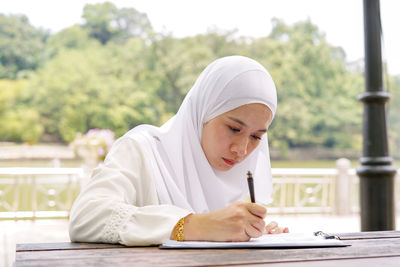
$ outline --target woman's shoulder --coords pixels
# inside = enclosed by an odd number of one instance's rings
[[[136,163],[143,162],[143,159],[147,159],[151,158],[152,153],[151,152],[152,148],[156,147],[157,138],[147,132],[143,131],[133,131],[131,130],[117,140],[113,145],[106,158],[113,159],[117,159],[122,161],[135,159]]]
[[[125,135],[116,140],[116,141],[113,145],[108,155],[109,156],[114,156],[118,155],[119,156],[135,155],[140,155],[142,154],[146,144],[145,143],[140,136],[136,136],[136,134],[134,135],[128,135],[130,136]]]

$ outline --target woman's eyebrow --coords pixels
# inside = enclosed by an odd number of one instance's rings
[[[242,121],[236,118],[230,117],[228,115],[228,118],[236,122],[245,127],[247,127],[247,125]],[[256,131],[260,132],[264,132],[263,133],[267,132],[267,129],[260,129]]]

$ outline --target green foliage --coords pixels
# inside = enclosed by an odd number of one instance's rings
[[[278,108],[277,115],[270,133],[271,146],[279,147],[283,150],[288,147],[299,146],[320,146],[342,148],[360,148],[361,105],[357,101],[357,95],[363,91],[362,77],[358,74],[351,73],[346,70],[344,52],[339,48],[333,47],[326,43],[325,38],[312,23],[308,21],[298,23],[290,27],[275,19],[273,31],[268,38],[256,40],[250,52],[250,56],[254,57],[270,69],[278,90]]]
[[[65,29],[51,36],[46,42],[46,46],[49,52],[54,55],[60,50],[65,48],[70,49],[84,49],[98,44],[97,40],[90,37],[88,31],[78,25],[73,26]]]
[[[184,97],[191,87],[199,74],[215,57],[208,47],[198,41],[194,38],[176,39],[170,36],[161,36],[159,40],[152,43],[150,59],[151,65],[151,69],[160,81],[159,86],[155,88],[155,92],[159,98],[163,100],[164,104],[164,110],[169,116],[162,120],[164,121],[177,111]]]
[[[98,40],[103,44],[105,44],[111,40],[119,43],[123,43],[131,37],[146,37],[152,30],[151,24],[147,17],[147,15],[139,12],[133,8],[125,8],[119,9],[113,4],[109,2],[98,4],[87,4],[84,8],[82,16],[85,20],[84,28],[88,30],[90,36]]]
[[[34,70],[40,65],[43,59],[43,54],[44,42],[47,37],[47,33],[37,29],[30,25],[26,16],[20,15],[13,15],[7,16],[0,13],[0,79],[3,78],[14,79],[18,78],[18,73],[24,70]]]
[[[18,72],[27,69],[35,70],[26,78],[15,80],[0,80],[0,140],[33,142],[42,141],[71,142],[78,132],[84,133],[93,128],[111,129],[118,137],[137,125],[145,123],[160,125],[170,118],[178,109],[183,99],[203,69],[216,58],[237,54],[251,57],[257,60],[269,70],[276,84],[278,92],[278,111],[269,132],[270,146],[283,152],[292,147],[316,147],[361,149],[362,104],[357,101],[357,96],[364,90],[362,70],[350,71],[343,50],[328,44],[323,33],[309,21],[300,22],[290,26],[277,19],[273,19],[273,29],[269,36],[255,39],[237,36],[237,31],[223,31],[211,28],[206,34],[183,38],[176,38],[170,35],[152,32],[151,25],[146,15],[133,9],[119,8],[108,2],[101,4],[86,5],[83,12],[84,24],[72,26],[49,37],[32,27],[24,17],[0,15],[0,34],[8,38],[0,38],[0,46],[7,50],[0,49],[0,77],[18,78]],[[400,152],[400,102],[400,78],[389,77],[389,87],[393,96],[390,108],[390,145]]]
[[[40,117],[38,112],[33,108],[23,104],[21,101],[23,99],[26,92],[26,87],[27,81],[23,80],[16,81],[2,79],[0,82],[0,140],[11,141],[23,141],[31,143],[38,142],[44,129],[40,123]]]
[[[58,141],[71,141],[75,136],[76,132],[84,132],[92,128],[109,128],[114,130],[118,136],[140,123],[158,123],[154,118],[154,107],[149,94],[138,86],[141,81],[132,78],[138,76],[141,69],[135,66],[127,72],[124,63],[129,64],[121,55],[126,55],[118,50],[124,51],[124,47],[100,47],[96,46],[82,50],[62,50],[39,71],[33,76],[31,81],[32,103],[44,119],[43,123],[46,134],[57,137]],[[143,47],[143,40],[138,40],[137,45]],[[142,73],[144,80],[152,77]],[[141,52],[138,47],[136,52]],[[130,42],[129,48],[133,48]]]

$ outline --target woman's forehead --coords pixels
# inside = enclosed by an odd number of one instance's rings
[[[243,125],[258,128],[268,128],[269,125],[272,119],[272,113],[270,109],[266,105],[257,103],[249,104],[240,106],[221,115],[221,117],[237,122]]]
[[[270,116],[272,113],[270,109],[267,105],[259,103],[250,103],[252,104],[247,104],[240,106],[225,113],[226,114],[242,114],[244,115],[248,113],[256,113],[260,115],[263,115]]]

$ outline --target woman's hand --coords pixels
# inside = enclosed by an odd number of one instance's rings
[[[285,233],[289,233],[289,229],[286,227],[282,228],[277,225],[279,224],[274,221],[272,221],[266,226],[265,230],[265,234],[276,234]]]
[[[266,227],[263,219],[265,218],[267,211],[265,207],[252,203],[237,202],[219,210],[204,214],[190,214],[185,218],[184,229],[184,239],[188,241],[191,240],[218,241],[247,241],[251,238],[260,237],[265,231]],[[173,233],[171,233],[171,237],[173,237]]]

